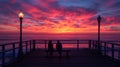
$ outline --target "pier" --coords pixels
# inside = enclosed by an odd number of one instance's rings
[[[65,44],[69,44],[69,45],[73,44],[77,47],[71,48],[62,48],[65,50],[70,50],[69,56],[67,57],[66,57],[64,52],[61,58],[59,58],[57,53],[53,53],[53,57],[46,57],[46,53],[45,51],[47,48],[48,40],[29,40],[27,41],[23,41],[22,44],[23,51],[23,55],[19,56],[18,52],[19,48],[19,42],[10,43],[6,44],[1,44],[0,46],[1,52],[0,50],[1,58],[0,56],[1,63],[1,67],[49,67],[47,66],[52,67],[119,67],[120,65],[120,41],[100,41],[101,52],[100,50],[99,52],[98,45],[98,41],[96,40],[60,40],[60,41],[64,47]],[[54,45],[56,44],[57,40],[52,40]],[[87,46],[85,47],[81,47],[85,45]]]

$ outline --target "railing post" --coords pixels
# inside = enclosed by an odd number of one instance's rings
[[[28,41],[26,41],[26,54],[28,50]]]
[[[92,47],[91,49],[93,49],[93,40],[91,41]]]
[[[79,50],[79,40],[77,40],[77,50]]]
[[[98,44],[99,46],[98,41],[96,41],[95,44],[95,50],[99,51],[98,48]]]
[[[91,40],[89,40],[89,49],[91,49]]]
[[[112,44],[112,58],[114,61],[114,44]]]
[[[5,65],[5,45],[2,45],[2,67],[6,66]]]
[[[47,41],[45,39],[45,49],[47,49]]]
[[[37,50],[36,49],[36,42],[37,41],[33,40],[33,51]]]
[[[13,50],[13,58],[15,58],[15,43],[12,44]]]
[[[93,50],[94,48],[93,44],[95,44],[93,42],[95,41],[91,40],[92,48]]]
[[[105,41],[104,43],[104,55],[106,55],[107,50],[107,46]]]
[[[95,49],[95,41],[93,39],[93,49]]]
[[[32,46],[31,45],[32,45],[32,41],[30,40],[30,53],[31,51]]]
[[[96,41],[94,41],[94,48],[96,51]]]
[[[119,47],[118,54],[118,58],[120,61],[120,49]]]

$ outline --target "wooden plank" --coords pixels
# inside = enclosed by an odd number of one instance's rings
[[[120,67],[120,64],[114,62],[109,59],[110,58],[104,57],[95,53],[97,51],[86,49],[80,49],[80,51],[74,50],[71,51],[71,57],[68,59],[64,58],[64,57],[60,59],[60,58],[55,57],[48,59],[50,58],[46,58],[44,57],[45,55],[45,50],[40,50],[42,49],[38,50],[37,50],[30,54],[24,56],[23,60],[17,64],[10,67],[49,67],[47,66],[52,67],[75,67],[73,66],[78,67]]]

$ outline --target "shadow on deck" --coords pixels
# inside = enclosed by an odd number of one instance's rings
[[[120,64],[116,63],[105,57],[101,56],[97,54],[93,51],[86,49],[80,49],[79,51],[75,50],[71,50],[70,55],[71,56],[67,58],[67,56],[66,58],[64,53],[62,58],[59,58],[57,53],[53,53],[53,56],[55,57],[50,58],[46,58],[46,55],[45,50],[39,49],[29,54],[25,55],[23,59],[18,63],[11,67],[120,67]]]

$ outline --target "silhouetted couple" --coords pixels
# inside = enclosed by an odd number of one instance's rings
[[[61,57],[62,51],[61,53],[62,49],[62,43],[60,43],[59,39],[56,44],[56,48],[59,54],[59,57]],[[52,56],[54,50],[52,40],[50,40],[48,44],[48,49],[50,53],[50,56]]]

